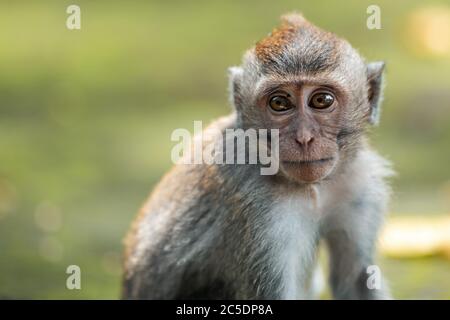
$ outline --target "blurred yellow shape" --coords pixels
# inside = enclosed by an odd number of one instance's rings
[[[450,216],[444,216],[425,217],[396,217],[389,220],[381,235],[380,242],[380,247],[381,253],[387,256],[392,257],[400,258],[429,256],[442,254],[450,259]]]
[[[446,6],[431,6],[427,7],[423,7],[415,10],[410,13],[407,20],[407,40],[412,49],[418,53],[439,56],[450,55],[450,8]]]

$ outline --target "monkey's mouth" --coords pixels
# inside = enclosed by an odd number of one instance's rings
[[[324,157],[326,158],[314,159],[301,160],[291,161],[293,160],[282,161],[281,169],[284,169],[284,173],[289,177],[297,181],[309,183],[317,182],[323,179],[330,174],[333,169],[335,165],[336,159],[335,157]]]
[[[283,161],[284,164],[289,165],[303,165],[320,164],[324,164],[333,160],[335,159],[332,157],[326,157],[328,158],[324,158],[313,160],[307,160],[289,161]]]

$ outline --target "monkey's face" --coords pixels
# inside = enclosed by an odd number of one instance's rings
[[[330,86],[301,82],[273,86],[258,100],[258,107],[267,127],[279,129],[279,157],[281,173],[289,178],[299,182],[309,183],[316,182],[325,178],[333,171],[340,157],[339,152],[338,137],[345,101],[345,94]]]
[[[304,183],[312,183],[328,178],[340,164],[345,164],[350,156],[355,153],[367,124],[377,122],[382,79],[383,63],[366,63],[348,42],[311,24],[301,16],[293,14],[282,18],[282,24],[245,54],[242,67],[235,67],[230,69],[232,99],[238,115],[239,126],[246,128],[279,129],[279,155],[281,174],[293,180]]]

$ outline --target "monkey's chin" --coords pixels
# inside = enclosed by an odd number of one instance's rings
[[[281,171],[291,180],[301,183],[316,183],[324,179],[331,174],[334,168],[336,163],[336,159],[331,157],[322,159],[310,161],[281,161]]]

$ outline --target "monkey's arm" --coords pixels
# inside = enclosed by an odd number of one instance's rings
[[[378,199],[371,194],[354,201],[345,205],[341,209],[344,211],[339,212],[328,221],[329,226],[327,231],[324,236],[326,240],[329,251],[330,263],[330,283],[334,298],[339,299],[390,299],[390,294],[381,274],[372,274],[368,267],[374,265],[374,256],[375,246],[378,230],[381,224],[384,210],[382,203],[384,199]]]
[[[361,174],[352,182],[356,185],[345,191],[351,193],[349,197],[339,203],[329,215],[324,228],[324,236],[329,250],[330,264],[330,283],[334,298],[339,299],[390,299],[390,294],[387,286],[379,272],[372,273],[373,270],[380,271],[377,267],[367,268],[376,265],[374,258],[378,232],[383,221],[389,195],[389,189],[383,179],[392,173],[382,158],[371,152],[364,152],[364,156],[359,158],[363,164],[365,174]],[[362,167],[357,167],[360,172]]]

